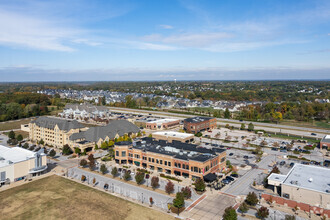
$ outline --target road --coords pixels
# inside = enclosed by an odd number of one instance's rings
[[[252,169],[239,178],[231,184],[227,186],[228,188],[224,190],[225,193],[233,195],[247,195],[250,191],[254,191],[254,189],[250,187],[250,186],[254,180],[257,180],[259,175],[261,175],[264,171],[269,169],[268,165],[273,162],[274,157],[270,155],[263,157],[263,158],[258,164],[257,163],[258,167],[257,169]]]
[[[281,133],[301,136],[315,138],[323,138],[323,136],[330,133],[330,131],[325,129],[312,128],[292,126],[276,124],[265,123],[257,122],[252,122],[254,125],[256,130],[263,130],[271,132],[276,132]],[[136,109],[122,108],[114,107],[110,107],[110,111],[125,113],[133,113],[137,114],[146,115],[152,114],[154,116],[164,117],[165,116],[170,116],[181,119],[189,117],[193,117],[195,115],[183,114],[173,113],[157,111],[153,111]],[[218,124],[229,124],[230,126],[239,127],[241,123],[247,124],[251,121],[242,121],[230,119],[217,119]],[[316,135],[311,135],[311,133],[316,133]]]

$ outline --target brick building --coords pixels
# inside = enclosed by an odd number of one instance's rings
[[[206,117],[194,117],[192,118],[188,118],[184,120],[184,130],[187,130],[185,131],[197,134],[196,133],[207,130],[216,128],[217,124],[215,123],[217,122],[216,118]]]
[[[146,122],[146,128],[148,129],[155,130],[159,130],[170,129],[176,127],[180,125],[180,120],[178,119],[159,119],[157,120]]]
[[[330,149],[330,135],[325,135],[327,136],[324,136],[320,142],[320,149]]]
[[[218,149],[215,151],[200,147],[197,145],[183,143],[176,141],[172,143],[168,143],[165,141],[156,141],[150,138],[145,138],[141,141],[132,143],[130,142],[117,142],[115,145],[115,161],[119,164],[133,164],[139,167],[143,167],[143,168],[171,175],[175,175],[188,177],[192,179],[201,178],[210,173],[222,172],[226,166],[226,150]]]

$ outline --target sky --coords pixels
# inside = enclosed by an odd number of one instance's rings
[[[119,81],[198,80],[301,80],[305,79],[320,80],[330,79],[330,0],[203,0],[198,1],[190,0],[102,0],[47,0],[0,0],[0,82],[23,81]]]

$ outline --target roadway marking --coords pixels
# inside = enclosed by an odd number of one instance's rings
[[[227,192],[226,190],[227,193],[232,192],[234,191],[232,190],[234,190],[246,182],[250,180],[249,177],[252,175],[248,175],[250,176],[247,176],[247,178],[234,187],[233,188],[229,188]],[[251,170],[251,174],[252,172],[254,170]],[[244,174],[246,175],[249,173]]]
[[[202,201],[208,196],[204,195],[203,196],[199,198],[190,205],[190,206],[185,210],[189,212]]]

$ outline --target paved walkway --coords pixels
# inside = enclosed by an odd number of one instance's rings
[[[191,209],[190,206],[181,216],[185,217],[186,218],[197,220],[202,220],[221,219],[225,209],[230,206],[232,206],[236,203],[234,198],[232,196],[228,196],[223,194],[215,193],[216,194],[211,194],[203,196],[197,204],[193,204]]]
[[[149,203],[149,198],[152,197],[154,202],[153,206],[154,205],[166,211],[167,211],[167,203],[171,202],[173,201],[173,197],[140,187],[127,183],[111,178],[98,174],[87,171],[75,167],[68,170],[68,176],[75,179],[80,180],[82,175],[85,175],[87,178],[87,183],[92,184],[93,178],[97,179],[96,180],[96,187],[103,189],[105,183],[109,184],[109,191],[119,194],[122,197],[127,197],[142,203]],[[186,208],[192,204],[192,201],[185,201]]]

